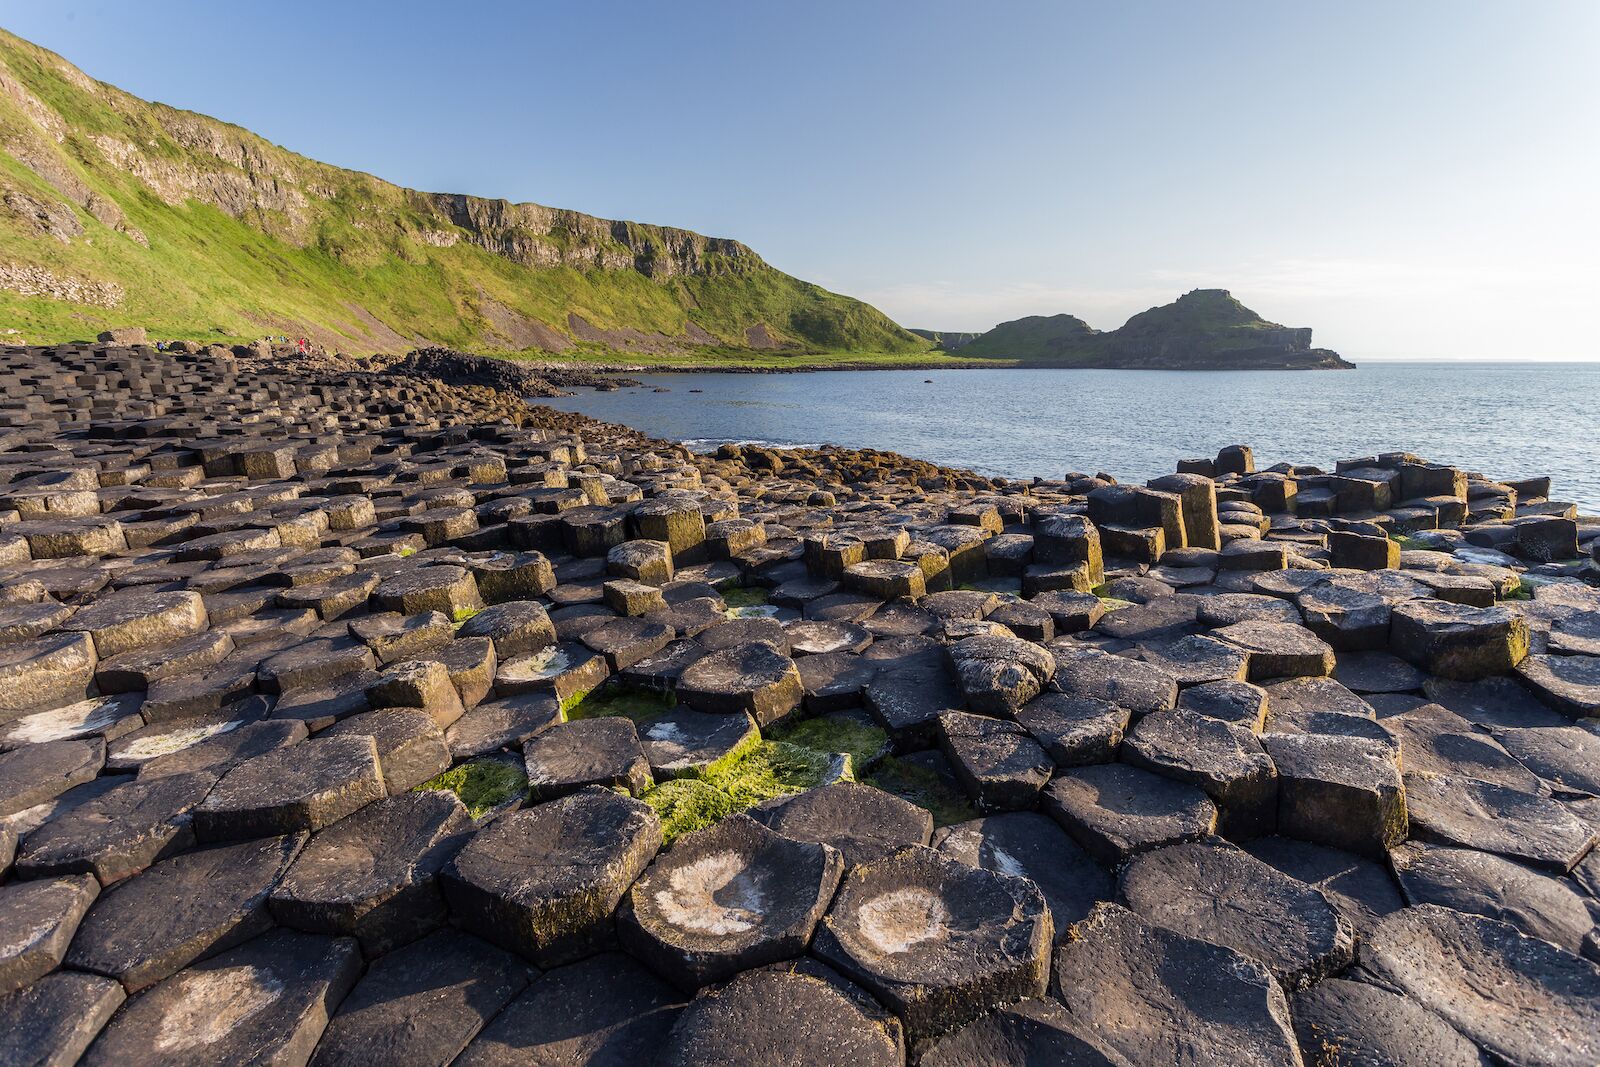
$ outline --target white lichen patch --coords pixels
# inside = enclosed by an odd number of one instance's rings
[[[141,738],[128,744],[120,752],[121,757],[133,761],[143,762],[186,749],[211,738],[231,731],[243,725],[243,720],[232,721],[178,729]]]
[[[755,929],[770,902],[738,853],[728,851],[703,857],[671,872],[667,888],[656,891],[655,900],[663,918],[674,925],[702,934],[729,936]]]
[[[158,1052],[180,1052],[216,1043],[278,999],[284,988],[281,980],[253,965],[214,970],[181,972],[171,980],[178,985],[176,1002],[166,1015],[153,1043]]]
[[[1027,872],[1021,863],[1013,856],[997,847],[991,847],[990,852],[994,870],[1000,873],[1017,877],[1027,877]]]
[[[904,952],[921,943],[942,939],[949,934],[949,911],[937,894],[921,887],[910,887],[885,893],[865,903],[858,911],[857,919],[860,935],[878,952],[888,955]]]
[[[4,732],[5,740],[16,743],[40,743],[89,736],[103,731],[129,713],[122,700],[115,698],[94,698],[63,707],[21,717]]]
[[[572,658],[569,653],[553,646],[506,663],[501,668],[501,672],[508,680],[525,681],[538,681],[556,677],[568,670],[572,664]]]
[[[770,605],[752,605],[725,609],[723,613],[727,618],[735,620],[739,619],[770,618],[776,617],[780,611],[781,607]]]

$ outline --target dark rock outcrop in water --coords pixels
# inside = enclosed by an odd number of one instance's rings
[[[1353,366],[1332,351],[1311,347],[1311,329],[1285,327],[1262,319],[1224,290],[1194,290],[1173,302],[1133,316],[1120,328],[1103,334],[1072,315],[1033,316],[1008,322],[978,336],[917,331],[962,356],[1016,359],[1039,364],[1095,368],[1158,369],[1342,369]]]
[[[1262,471],[1239,445],[1139,487],[1085,474],[1013,483],[870,450],[723,448],[713,455],[526,403],[527,370],[428,350],[390,361],[108,344],[0,351],[0,1062],[601,1063],[808,1067],[1041,1062],[1129,1064],[1592,1064],[1600,1060],[1596,728],[1600,718],[1600,521],[1550,497],[1548,478],[1500,481],[1400,452]]]

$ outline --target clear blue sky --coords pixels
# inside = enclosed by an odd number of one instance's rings
[[[874,302],[905,325],[976,330],[1022,314],[1070,311],[1104,329],[1194,286],[1224,286],[1271,319],[1317,328],[1317,339],[1354,357],[1600,358],[1594,325],[1600,286],[1600,1],[1385,0],[1381,2],[905,2],[433,3],[0,0],[0,24],[138,95],[232,120],[301,153],[419,188],[504,196],[741,238],[780,268]]]

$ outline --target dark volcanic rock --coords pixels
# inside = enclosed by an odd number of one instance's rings
[[[1043,810],[1054,818],[1080,846],[1103,865],[1116,866],[1142,851],[1201,838],[1216,831],[1218,815],[1215,804],[1198,788],[1121,764],[1108,764],[1071,769],[1054,779],[1044,792]]]
[[[265,901],[304,843],[304,834],[214,847],[186,853],[161,862],[105,892],[82,923],[67,955],[68,966],[116,978],[133,993],[169,976],[192,962],[255,936],[273,925]],[[174,908],[173,901],[188,901],[187,907]]]
[[[1513,1063],[1535,1063],[1564,1067],[1587,1067],[1600,1060],[1600,967],[1540,940],[1527,937],[1508,924],[1429,904],[1398,911],[1382,922],[1362,948],[1361,965],[1384,984],[1397,989],[1500,1058]]]
[[[1041,747],[1021,726],[1009,721],[961,712],[949,712],[940,716],[939,723],[941,746],[968,794],[982,810],[1016,810],[1032,808],[1036,804],[1039,791],[1048,782],[1054,766]]]
[[[1070,924],[1086,918],[1095,903],[1112,898],[1113,879],[1051,819],[1036,812],[1011,812],[979,819],[939,829],[933,845],[942,854],[966,864],[1008,875],[1029,878],[1040,888],[1049,906],[1057,938],[1064,937]]]
[[[62,878],[20,883],[0,889],[0,928],[6,941],[0,945],[0,996],[25,988],[60,964],[82,919],[100,892],[98,883],[88,875],[76,875]]]
[[[323,1034],[311,1062],[316,1067],[367,1067],[373,1063],[449,1065],[486,1023],[530,982],[533,970],[518,957],[467,934],[445,929],[375,960],[340,1005]]]
[[[834,894],[843,871],[843,857],[829,845],[792,841],[744,815],[734,815],[707,829],[683,836],[648,868],[628,893],[618,918],[620,938],[632,954],[687,992],[729,978],[741,971],[801,955],[810,941],[812,932]]]
[[[882,859],[907,847],[928,845],[935,824],[930,812],[883,790],[853,782],[837,782],[753,808],[751,815],[780,834],[796,840],[827,844],[840,852],[847,867]]]
[[[844,982],[831,981],[798,968],[754,970],[719,988],[703,991],[682,1013],[655,1061],[661,1067],[791,1067],[832,1064],[856,1067],[901,1067],[906,1057],[899,1021]]]
[[[1343,969],[1355,959],[1355,930],[1321,892],[1282,873],[1235,847],[1200,843],[1170,846],[1138,857],[1122,871],[1118,892],[1123,903],[1143,918],[1162,927],[1235,949],[1266,964],[1287,989],[1299,988]]]
[[[1284,994],[1265,964],[1235,951],[1147,923],[1121,906],[1101,903],[1056,951],[1052,973],[1052,990],[1078,1024],[1134,1064],[1170,1064],[1179,1067],[1212,1067],[1219,1064],[1277,1067],[1298,1062],[1298,1051]]]
[[[1291,1002],[1294,1023],[1306,1067],[1480,1067],[1484,1062],[1477,1047],[1441,1019],[1413,1001],[1371,984],[1331,978],[1294,995]]]
[[[467,840],[473,826],[459,800],[451,793],[433,790],[399,795],[377,802],[314,837],[270,895],[269,908],[280,923],[311,932],[356,936],[369,955],[381,954],[418,937],[444,922],[448,916],[434,876]]]
[[[193,847],[194,837],[188,814],[191,808],[202,801],[216,781],[215,777],[206,771],[128,782],[48,822],[25,839],[18,857],[18,871],[27,878],[85,872],[95,875],[103,886],[137,873],[158,860]]]
[[[936,1035],[964,1024],[990,1008],[1017,997],[1043,994],[1047,978],[1048,954],[1053,932],[1048,906],[1039,890],[1028,880],[969,867],[927,850],[914,849],[851,870],[817,932],[813,953],[859,983],[899,1016],[913,1040]]]
[[[1598,831],[1558,802],[1545,797],[1453,775],[1419,773],[1406,775],[1406,795],[1414,836],[1420,840],[1493,852],[1563,873],[1570,871],[1595,843]]]
[[[1017,711],[1016,720],[1042,747],[1052,762],[1061,768],[1114,761],[1131,716],[1128,710],[1104,700],[1085,697],[1071,697],[1056,693],[1045,693]]]
[[[93,1067],[119,1067],[131,1063],[161,1062],[220,1064],[307,1063],[331,1015],[355,984],[362,964],[354,941],[277,930],[219,956],[180,971],[149,992],[128,1002],[102,1033],[82,1062]]]
[[[633,722],[623,717],[601,717],[560,724],[541,732],[523,744],[523,754],[531,792],[535,800],[548,800],[574,793],[588,786],[605,786],[638,795],[653,784],[649,765]]]
[[[259,756],[228,770],[202,803],[191,810],[198,838],[211,841],[270,836],[304,830],[314,831],[332,824],[386,794],[373,739],[367,734],[313,739]]]
[[[1123,761],[1168,778],[1193,785],[1205,791],[1218,808],[1221,833],[1241,840],[1271,832],[1277,821],[1278,783],[1274,765],[1253,733],[1245,728],[1185,710],[1148,715],[1131,730],[1120,751]]]
[[[440,876],[447,903],[463,927],[495,943],[520,952],[544,968],[570,962],[604,948],[614,938],[613,915],[624,894],[661,847],[661,827],[655,813],[642,802],[596,787],[533,808],[501,817],[479,832],[449,863]]]
[[[681,1011],[683,996],[630,958],[619,953],[604,953],[544,973],[494,1018],[454,1062],[454,1067],[625,1067],[650,1061],[666,1038]]]
[[[1101,1046],[1097,1037],[1056,1002],[1026,999],[1012,1006],[999,1008],[938,1041],[918,1059],[921,1067],[1010,1067],[1014,1065],[1051,1064],[1078,1067],[1127,1067],[1128,1063],[1120,1054]]]
[[[72,1067],[127,997],[120,983],[100,976],[64,971],[47,975],[28,988],[0,999],[0,1062],[25,1067]]]

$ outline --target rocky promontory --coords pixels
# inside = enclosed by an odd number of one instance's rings
[[[1010,482],[867,450],[723,448],[713,455],[525,402],[529,381],[433,352],[364,367],[320,357],[105,344],[0,350],[0,1064],[768,1065],[1169,1064],[1592,1064],[1600,1060],[1600,526],[1527,471],[1507,480],[1401,451],[1262,470],[1241,444],[1139,486],[1081,473]]]
[[[1286,327],[1267,321],[1222,289],[1194,290],[1173,302],[1135,315],[1118,329],[1102,333],[1073,315],[1033,316],[1004,323],[983,334],[936,334],[931,331],[915,331],[936,341],[943,349],[970,358],[1004,358],[1034,365],[1118,369],[1212,370],[1257,369],[1347,369],[1353,366],[1333,351],[1311,347],[1312,329]]]

